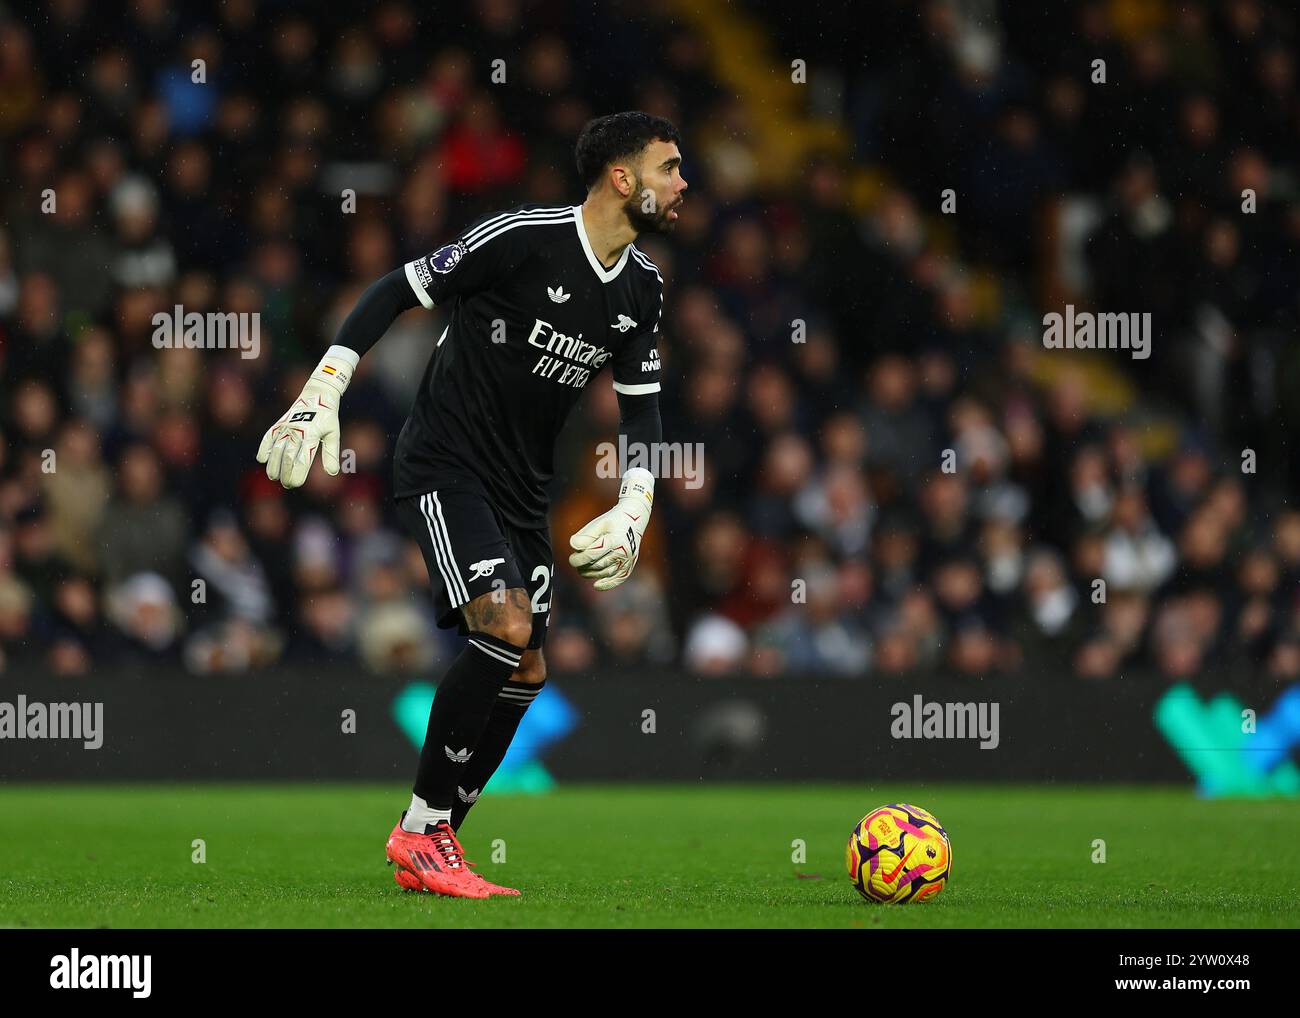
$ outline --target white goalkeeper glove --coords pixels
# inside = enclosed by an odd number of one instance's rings
[[[595,590],[605,591],[620,585],[630,576],[639,556],[642,538],[649,520],[653,500],[654,476],[644,468],[631,468],[623,475],[618,502],[614,508],[592,520],[569,539],[574,552],[569,557],[569,562],[583,577],[595,580]]]
[[[331,475],[339,474],[340,432],[338,413],[342,394],[346,390],[359,361],[359,355],[347,347],[332,345],[312,373],[297,399],[281,419],[264,434],[257,455],[257,462],[266,464],[268,478],[280,481],[285,489],[300,487],[305,481],[318,449],[322,452],[324,469]]]

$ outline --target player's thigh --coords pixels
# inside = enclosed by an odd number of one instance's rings
[[[484,631],[522,647],[531,633],[531,609],[515,555],[489,503],[475,490],[450,486],[396,501],[397,514],[406,530],[420,546],[428,571],[438,625],[446,629],[457,625],[462,632]]]
[[[461,608],[466,629],[471,632],[489,633],[515,646],[527,647],[532,635],[532,620],[526,591],[520,586],[502,587],[480,595]]]
[[[523,530],[512,528],[509,534],[510,543],[527,596],[528,605],[532,620],[532,636],[527,646],[531,650],[540,650],[545,641],[549,625],[552,597],[554,565],[548,530],[544,529],[532,530]]]

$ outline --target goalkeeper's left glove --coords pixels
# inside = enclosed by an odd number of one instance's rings
[[[609,590],[623,583],[631,574],[639,556],[642,538],[649,520],[653,500],[654,476],[645,468],[631,468],[623,475],[618,502],[614,508],[592,520],[569,539],[574,552],[568,561],[583,577],[595,580],[595,589],[599,591]]]
[[[338,415],[341,399],[359,362],[359,355],[350,348],[332,344],[309,378],[297,399],[281,419],[264,434],[257,455],[257,462],[266,464],[268,478],[279,481],[287,489],[301,486],[305,481],[318,449],[322,451],[325,470],[330,476],[339,474],[340,430]]]

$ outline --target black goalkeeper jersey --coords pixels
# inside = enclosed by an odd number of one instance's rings
[[[407,280],[423,307],[449,306],[450,320],[427,364],[415,403],[395,445],[394,496],[425,494],[451,476],[469,472],[479,479],[505,520],[518,528],[539,529],[547,526],[546,486],[552,477],[554,442],[575,402],[608,362],[615,390],[627,394],[659,392],[660,363],[656,342],[662,307],[662,278],[652,262],[631,244],[612,267],[604,268],[591,248],[579,207],[526,205],[479,219],[454,242],[403,266]]]

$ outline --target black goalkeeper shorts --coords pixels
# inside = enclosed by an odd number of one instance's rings
[[[527,648],[536,650],[544,643],[550,616],[550,600],[554,562],[547,529],[516,529],[504,521],[478,485],[450,476],[445,485],[434,487],[425,494],[395,499],[397,514],[407,532],[419,543],[430,579],[438,624],[442,629],[456,625],[462,634],[469,632],[460,607],[481,595],[518,587],[526,590],[532,607],[532,632]]]

